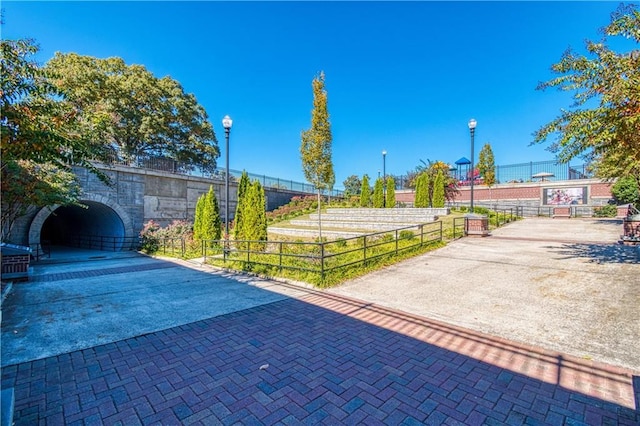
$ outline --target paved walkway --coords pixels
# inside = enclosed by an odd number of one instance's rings
[[[633,381],[639,388],[638,372],[516,342],[354,298],[266,280],[245,278],[180,264],[151,268],[154,260],[145,259],[124,269],[105,263],[87,263],[81,272],[66,264],[38,276],[37,282],[17,286],[4,305],[2,388],[15,388],[16,407],[15,424],[277,424],[620,424],[637,425],[640,421]],[[112,308],[155,317],[158,324],[172,317],[178,324],[148,332],[120,327],[123,338],[95,346],[89,338],[81,340],[78,348],[5,365],[7,335],[24,333],[35,342],[39,337],[28,333],[45,325],[68,321],[72,312],[62,308],[66,303],[80,305],[82,300],[92,307],[94,316],[100,317]],[[12,309],[13,298],[32,285],[59,295],[51,307],[61,307],[62,312],[18,319],[11,317],[25,314]],[[176,272],[187,293],[197,288],[197,295],[185,304],[171,305],[170,297],[179,287],[163,279]],[[196,320],[180,311],[189,311],[189,303],[199,300],[227,306],[226,313],[213,306],[207,317]],[[126,301],[145,294],[146,306],[136,303],[96,307],[95,301]],[[242,293],[254,302],[233,307],[228,294]],[[114,299],[109,298],[121,282],[126,279],[133,288]],[[98,292],[95,287],[111,282],[110,291]],[[6,326],[23,320],[21,331]],[[31,303],[37,312],[47,301]],[[106,317],[105,326],[122,318]],[[153,287],[146,293],[140,293],[145,286]],[[132,328],[137,318],[130,316]],[[32,322],[43,323],[30,329]],[[166,311],[156,309],[164,303]]]

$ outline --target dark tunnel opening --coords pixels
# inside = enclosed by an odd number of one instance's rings
[[[82,201],[85,207],[77,206],[61,206],[51,213],[44,222],[40,233],[41,245],[46,246],[61,246],[99,250],[118,251],[122,250],[125,237],[125,229],[123,221],[113,209],[103,204],[90,201]]]

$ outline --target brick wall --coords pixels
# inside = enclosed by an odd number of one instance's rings
[[[586,204],[591,205],[600,205],[605,204],[612,197],[611,192],[611,184],[602,182],[595,179],[587,179],[583,180],[557,181],[532,182],[495,185],[490,188],[483,185],[474,186],[474,202],[503,202],[511,204],[522,202],[524,204],[532,204],[542,205],[542,196],[544,188],[554,188],[587,187],[588,199]],[[415,196],[414,190],[404,191],[400,190],[396,192],[396,201],[403,203],[413,203]],[[470,187],[462,187],[459,194],[453,201],[459,203],[466,203],[470,202]]]

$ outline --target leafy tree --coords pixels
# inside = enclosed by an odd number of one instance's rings
[[[438,171],[433,181],[433,185],[432,206],[435,208],[441,208],[445,206],[445,178],[442,171]]]
[[[429,176],[425,173],[420,173],[416,179],[416,187],[415,192],[414,207],[420,208],[424,208],[429,207]]]
[[[495,168],[495,164],[494,155],[490,144],[486,143],[481,150],[479,154],[479,160],[477,166],[479,173],[483,178],[484,184],[490,187],[496,183]]]
[[[332,136],[327,103],[327,93],[325,89],[325,76],[322,72],[312,80],[313,96],[313,107],[311,115],[311,127],[301,133],[301,154],[303,170],[306,179],[317,188],[319,235],[322,239],[321,216],[321,191],[331,189],[335,181],[335,176],[332,161]]]
[[[371,189],[369,185],[369,179],[368,175],[365,174],[362,179],[360,198],[360,206],[363,207],[367,207],[370,205],[371,197]]]
[[[71,53],[67,54],[57,53],[46,65],[46,70],[56,76],[50,80],[64,96],[63,104],[77,110],[82,123],[92,130],[90,134],[95,143],[105,144],[111,148],[113,156],[118,160],[131,160],[142,155],[166,156],[192,167],[198,166],[207,171],[214,171],[219,151],[213,128],[203,107],[199,105],[194,95],[185,93],[181,85],[170,77],[157,78],[142,65],[128,65],[120,58],[101,59]]]
[[[449,175],[449,165],[441,161],[435,161],[427,160],[427,162],[420,160],[422,164],[417,166],[414,171],[407,172],[407,177],[410,182],[409,187],[416,188],[417,191],[417,183],[418,177],[422,174],[428,174],[427,184],[428,182],[427,201],[427,208],[433,195],[433,182],[438,171],[442,172],[444,177],[445,191],[445,196],[446,200],[453,200],[459,192],[457,188],[457,180]]]
[[[209,190],[209,191],[199,197],[196,207],[196,216],[194,220],[194,237],[203,240],[220,240],[222,231],[221,224],[221,220],[217,199],[212,185]]]
[[[395,191],[395,181],[393,177],[391,176],[387,176],[386,189],[386,197],[385,206],[388,208],[394,208],[396,204]]]
[[[611,188],[612,194],[618,204],[626,204],[633,203],[640,209],[640,187],[633,177],[628,176],[618,179]]]
[[[247,190],[251,183],[247,172],[243,170],[238,186],[237,196],[236,211],[234,217],[234,226],[233,231],[234,235],[234,239],[239,240],[244,239],[243,230],[243,212],[247,205],[246,198]]]
[[[2,197],[1,205],[2,239],[9,240],[12,227],[16,219],[26,213],[31,206],[40,207],[57,204],[63,205],[77,203],[80,192],[72,170],[73,165],[83,166],[98,176],[103,182],[108,183],[108,177],[94,166],[93,161],[103,161],[107,158],[105,150],[92,142],[85,136],[91,132],[77,120],[78,111],[62,102],[64,96],[49,81],[50,76],[32,58],[38,51],[38,47],[32,39],[18,40],[0,40],[1,87],[0,92],[0,119],[1,133],[0,154]]]
[[[355,175],[350,175],[352,176],[347,177],[343,183],[345,189],[344,192],[346,197],[355,195],[359,195],[361,192],[362,183],[359,177]]]
[[[382,178],[378,178],[374,184],[373,195],[372,199],[374,208],[383,208],[385,199],[384,196],[384,184]]]
[[[612,14],[610,23],[602,29],[603,38],[597,42],[586,40],[587,55],[581,55],[570,49],[565,52],[559,62],[553,65],[552,69],[558,76],[537,86],[541,90],[554,87],[560,90],[573,92],[574,103],[570,110],[563,110],[559,116],[535,132],[533,143],[540,143],[554,136],[555,140],[549,148],[561,162],[569,162],[573,157],[582,156],[591,161],[597,176],[606,179],[632,177],[640,186],[640,49],[640,12],[637,6],[623,4]],[[617,52],[610,48],[610,37],[617,37],[616,46],[631,45],[631,51]],[[618,39],[627,39],[618,43]]]

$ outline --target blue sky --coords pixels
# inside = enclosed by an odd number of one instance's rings
[[[470,157],[469,118],[476,118],[475,156],[486,142],[491,144],[498,165],[554,159],[545,146],[529,146],[533,132],[571,104],[570,93],[534,90],[539,82],[551,78],[550,68],[569,46],[583,52],[584,39],[600,39],[598,29],[607,24],[617,2],[124,2],[3,2],[3,39],[31,37],[42,47],[37,59],[44,63],[58,50],[103,58],[117,56],[129,64],[142,64],[158,77],[168,75],[180,82],[204,106],[214,126],[222,153],[218,165],[224,167],[224,133],[220,120],[228,113],[234,121],[231,135],[230,168],[304,182],[299,151],[301,130],[309,128],[312,103],[311,81],[317,73],[324,70],[333,135],[333,158],[337,189],[350,174],[376,176],[383,166],[381,151],[386,149],[386,172],[400,175],[429,159],[453,163],[461,157]]]

